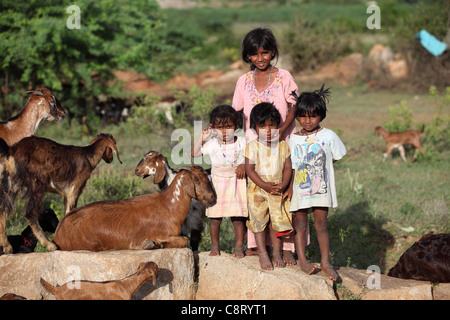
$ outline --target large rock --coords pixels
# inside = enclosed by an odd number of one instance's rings
[[[236,300],[315,300],[319,299],[336,300],[333,288],[327,284],[323,277],[315,275],[309,276],[301,271],[298,266],[282,268],[276,268],[271,271],[262,271],[260,267],[258,256],[248,256],[242,259],[235,258],[228,254],[223,253],[218,257],[210,257],[208,252],[203,252],[199,254],[199,278],[198,289],[196,297],[197,300],[223,300],[227,299]]]
[[[134,250],[98,252],[80,251],[74,251],[70,252],[58,251],[43,253],[4,255],[0,256],[0,296],[6,293],[13,293],[29,299],[54,299],[54,297],[43,289],[39,281],[41,277],[53,285],[61,285],[72,280],[104,281],[121,279],[135,272],[141,262],[154,261],[159,268],[156,287],[150,282],[146,282],[136,293],[132,299],[157,300],[182,300],[193,299],[195,295],[194,280],[194,261],[192,251],[188,249],[162,249],[148,251]]]
[[[222,300],[226,299],[245,300],[337,300],[450,300],[450,283],[434,285],[428,281],[419,281],[394,278],[383,274],[376,274],[369,271],[342,267],[336,268],[340,278],[335,284],[321,271],[313,275],[307,275],[300,270],[298,266],[280,268],[270,271],[261,271],[258,256],[248,256],[242,259],[235,258],[223,252],[220,257],[210,257],[207,252],[199,253],[199,280],[196,300]]]
[[[346,268],[342,267],[337,270],[342,280],[341,285],[351,292],[354,299],[369,300],[433,300],[432,285],[429,281],[420,281],[400,279],[381,274],[376,275],[365,270],[360,270],[352,268]]]

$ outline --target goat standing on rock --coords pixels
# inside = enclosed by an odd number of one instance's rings
[[[34,135],[39,125],[42,120],[55,121],[63,120],[65,113],[59,102],[50,90],[46,88],[42,88],[31,92],[32,93],[28,101],[20,113],[17,115],[4,122],[0,122],[0,137],[5,141],[8,146],[11,146],[15,143],[26,137]]]
[[[86,250],[93,251],[165,248],[182,248],[187,246],[188,242],[187,238],[180,235],[182,225],[189,211],[192,197],[209,207],[216,204],[216,194],[205,170],[197,165],[179,171],[171,185],[164,191],[123,200],[104,201],[92,203],[73,210],[61,220],[55,233],[54,240],[59,249],[67,251],[76,250]]]
[[[0,138],[0,192],[1,196],[0,201],[0,245],[6,253],[12,253],[12,246],[7,242],[6,229],[6,219],[9,213],[13,212],[15,197],[22,187],[25,192],[24,197],[27,201],[25,217],[37,238],[48,250],[55,250],[56,246],[47,237],[38,223],[38,215],[43,212],[42,198],[46,192],[56,193],[64,196],[65,213],[76,207],[78,199],[93,171],[102,159],[109,164],[113,161],[113,150],[121,164],[115,140],[111,134],[100,134],[85,147],[62,145],[51,140],[34,136],[25,138],[11,147],[7,146],[4,140]]]

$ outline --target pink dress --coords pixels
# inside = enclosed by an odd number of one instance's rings
[[[284,122],[289,112],[288,103],[295,104],[296,100],[291,94],[292,91],[296,91],[297,96],[299,94],[298,87],[289,71],[283,69],[279,69],[274,79],[270,85],[260,92],[255,87],[255,80],[254,71],[250,71],[239,78],[237,82],[233,98],[232,105],[235,110],[239,111],[243,110],[244,116],[244,124],[245,136],[248,142],[257,138],[256,133],[250,129],[250,120],[249,120],[251,111],[256,104],[263,102],[272,102],[281,114],[282,123]],[[284,140],[296,131],[295,122],[293,122],[286,130],[281,138]]]
[[[206,209],[206,217],[211,218],[236,217],[248,217],[247,200],[247,188],[245,179],[238,179],[235,172],[236,168],[245,162],[245,156],[246,138],[239,136],[234,143],[226,144],[221,144],[218,139],[213,138],[207,141],[201,149],[202,154],[210,156],[212,166],[211,169],[211,180],[217,194],[217,203],[213,206]]]

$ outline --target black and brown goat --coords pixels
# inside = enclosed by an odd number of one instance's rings
[[[41,88],[30,92],[31,94],[28,101],[20,113],[6,121],[0,123],[0,137],[10,146],[24,138],[34,135],[39,125],[42,120],[53,121],[59,121],[63,119],[65,115],[65,113],[58,100],[50,90],[46,88]]]
[[[36,246],[38,241],[32,230],[30,226],[27,226],[20,235],[10,235],[7,237],[9,242],[13,248],[13,253],[29,253],[34,252]],[[46,209],[39,217],[39,224],[43,231],[53,233],[55,232],[57,225],[59,221],[55,213],[52,209]],[[0,250],[0,256],[2,253]]]
[[[136,197],[130,199],[96,202],[74,209],[61,220],[55,233],[54,240],[59,249],[67,251],[78,250],[100,251],[113,250],[168,248],[179,248],[186,247],[189,241],[185,236],[180,236],[182,224],[186,218],[190,208],[191,199],[194,198],[208,207],[216,204],[216,194],[205,170],[197,166],[193,166],[179,171],[170,186],[164,191]]]
[[[154,183],[158,185],[159,189],[162,191],[166,190],[173,181],[178,171],[170,167],[166,158],[157,151],[150,151],[145,154],[135,169],[135,174],[140,177],[145,178],[151,175],[154,175]],[[203,220],[206,216],[206,206],[195,199],[192,199],[191,206],[187,217],[182,226],[182,235],[190,237],[190,246],[193,251],[198,251],[199,244],[201,240],[201,233],[203,229]]]
[[[88,146],[72,146],[59,144],[49,139],[32,136],[23,139],[9,148],[4,141],[0,138],[0,192],[1,196],[0,201],[0,245],[5,253],[12,253],[12,248],[8,242],[5,229],[7,216],[13,211],[15,198],[19,192],[23,192],[27,203],[25,213],[25,218],[39,242],[49,250],[56,250],[55,244],[48,240],[38,223],[38,215],[43,212],[42,199],[46,192],[57,193],[64,197],[65,213],[76,207],[78,199],[93,171],[102,159],[109,164],[113,161],[113,151],[120,162],[115,139],[110,134],[100,134],[91,141]]]
[[[450,234],[426,234],[418,241],[413,244],[408,250],[404,252],[395,266],[389,270],[388,276],[405,279],[424,280],[434,282],[450,282]]]

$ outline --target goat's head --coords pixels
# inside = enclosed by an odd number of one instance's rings
[[[217,196],[214,188],[208,176],[208,174],[201,166],[191,165],[193,166],[177,168],[180,170],[175,179],[173,183],[182,176],[187,175],[190,179],[183,180],[182,186],[185,192],[191,197],[197,199],[201,203],[203,203],[206,207],[210,207],[216,204]]]
[[[380,136],[382,129],[382,127],[378,126],[375,128],[375,134],[376,136]]]
[[[164,178],[166,173],[165,170],[165,166],[167,162],[167,158],[162,155],[156,151],[149,151],[141,160],[138,164],[135,170],[135,174],[139,177],[147,178],[149,176],[155,174],[154,181],[155,184],[160,183]]]
[[[104,149],[102,159],[107,163],[111,163],[113,160],[113,152],[115,153],[118,160],[122,165],[122,161],[120,159],[118,150],[116,145],[116,141],[114,137],[110,134],[99,133],[96,138],[95,138],[88,144],[91,145],[98,142],[98,143],[102,143],[103,149]]]
[[[43,109],[42,115],[45,120],[52,121],[59,121],[65,118],[65,112],[58,100],[54,95],[50,89],[44,88],[40,88],[33,91],[26,92],[31,94],[28,103],[32,103],[37,106]]]
[[[59,222],[59,221],[55,213],[52,209],[48,208],[39,216],[39,223],[43,230],[44,231],[54,233],[56,229]]]

